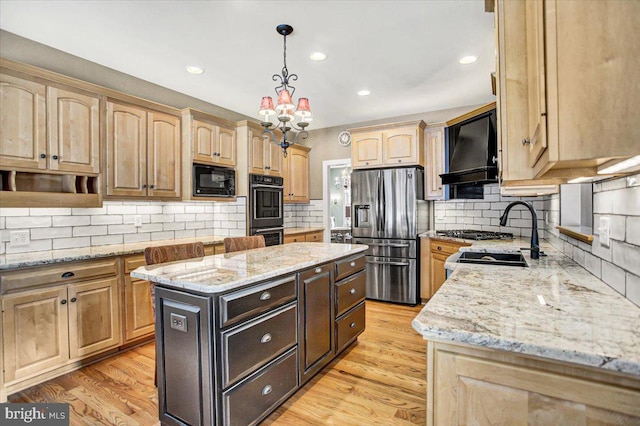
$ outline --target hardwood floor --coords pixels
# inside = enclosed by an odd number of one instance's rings
[[[398,425],[425,424],[426,396],[426,343],[411,327],[411,321],[421,308],[367,301],[366,330],[355,343],[265,420],[262,425]],[[71,425],[158,425],[157,391],[153,384],[154,376],[153,372],[155,351],[153,342],[9,396],[9,402],[69,402]]]

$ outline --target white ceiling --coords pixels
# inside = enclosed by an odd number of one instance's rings
[[[309,97],[314,117],[310,130],[488,102],[496,99],[491,95],[490,72],[495,70],[493,14],[484,12],[484,0],[402,1],[140,1],[77,1],[0,1],[0,28],[111,68],[255,118],[261,97],[275,94],[271,76],[282,69],[282,38],[274,28],[285,22],[295,27],[293,34],[287,38],[287,63],[289,72],[299,74],[295,96]],[[327,60],[313,63],[307,56],[314,51],[326,52]],[[201,76],[185,72],[185,65],[198,65],[207,70]],[[462,66],[457,60],[466,55],[477,55],[478,62]],[[360,97],[355,93],[364,87],[372,91],[369,97]]]

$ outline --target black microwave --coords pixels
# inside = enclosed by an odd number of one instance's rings
[[[193,196],[216,197],[235,197],[235,170],[231,168],[198,164],[193,164]]]

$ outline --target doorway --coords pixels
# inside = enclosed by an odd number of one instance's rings
[[[323,222],[324,228],[323,241],[328,242],[343,242],[347,236],[350,240],[351,224],[351,158],[346,159],[330,160],[323,161]],[[342,241],[336,241],[337,237]]]

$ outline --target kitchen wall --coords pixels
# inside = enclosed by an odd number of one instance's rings
[[[323,202],[320,198],[315,200],[310,200],[310,204],[284,204],[284,224],[285,228],[324,227],[323,222]]]
[[[633,176],[605,181],[593,184],[593,225],[594,239],[591,245],[559,233],[556,238],[550,240],[557,248],[632,302],[640,307],[640,173]],[[602,216],[607,216],[611,219],[610,244],[608,248],[600,245],[600,220]]]
[[[498,232],[512,232],[515,236],[530,237],[532,221],[529,210],[522,206],[514,206],[510,212],[507,226],[503,227],[499,226],[499,219],[509,203],[518,200],[532,203],[538,218],[537,224],[539,239],[545,238],[547,230],[544,219],[548,217],[549,222],[557,221],[558,211],[552,209],[547,197],[542,196],[534,197],[501,196],[498,184],[484,185],[484,199],[457,199],[435,202],[435,230],[460,229],[475,229]]]
[[[246,197],[240,197],[234,202],[216,203],[186,202],[105,201],[102,208],[0,208],[0,254],[32,252],[55,249],[63,249],[138,242],[211,235],[222,236],[246,236]],[[11,231],[28,230],[30,237],[30,245],[17,247],[9,245]],[[135,227],[135,216],[140,216],[142,226]]]

